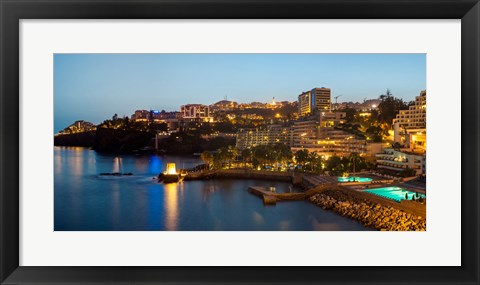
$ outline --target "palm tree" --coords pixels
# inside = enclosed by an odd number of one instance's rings
[[[353,161],[353,181],[355,182],[356,177],[355,175],[356,169],[355,165],[356,167],[357,158],[358,160],[359,156],[357,153],[354,152],[350,154],[350,161]]]
[[[252,149],[253,156],[254,160],[255,158],[264,168],[267,161],[268,156],[267,149],[264,145],[261,145],[257,146]]]
[[[244,163],[244,167],[246,168],[246,163],[250,161],[252,156],[252,152],[250,148],[246,148],[241,151],[241,153],[242,159]]]
[[[295,158],[296,162],[297,162],[302,166],[302,170],[305,166],[305,165],[308,161],[308,150],[299,150],[295,152]]]
[[[239,154],[239,150],[237,148],[233,146],[229,146],[228,149],[229,167],[232,160],[235,161],[236,161]]]

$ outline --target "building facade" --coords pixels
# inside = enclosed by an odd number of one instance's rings
[[[391,148],[385,148],[382,153],[376,154],[376,160],[378,169],[386,169],[391,171],[400,172],[410,169],[414,170],[417,175],[424,174],[426,171],[425,166],[426,156],[413,153],[409,153],[395,150]]]
[[[290,128],[286,127],[282,127],[277,125],[270,125],[264,129],[248,129],[239,131],[236,136],[236,147],[241,150],[248,148],[254,147],[260,145],[264,145],[280,143],[290,146]]]
[[[290,146],[293,148],[307,148],[313,145],[316,140],[318,139],[319,135],[319,125],[317,120],[309,119],[311,120],[299,120],[294,122],[291,128],[290,137]]]
[[[410,106],[408,110],[400,110],[393,122],[394,142],[399,143],[412,151],[421,153],[426,151],[426,91],[422,90],[419,96],[416,96],[414,105]]]
[[[315,88],[309,91],[301,93],[298,97],[298,105],[299,103],[298,110],[299,116],[307,116],[314,113],[314,111],[318,110],[326,112],[331,112],[331,92],[330,88],[321,87],[323,88]]]
[[[180,112],[183,119],[187,121],[209,122],[213,122],[213,117],[210,116],[210,111],[209,106],[201,104],[188,104],[186,105],[182,105],[180,109]]]

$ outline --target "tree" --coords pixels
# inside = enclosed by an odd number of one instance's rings
[[[357,116],[358,112],[356,109],[352,108],[347,108],[343,110],[346,114],[345,118],[347,122],[351,123],[356,121]]]
[[[267,155],[266,150],[263,146],[264,145],[258,145],[260,146],[255,146],[252,150],[253,157],[256,162],[258,162],[259,165],[265,166],[266,160]]]
[[[252,158],[252,152],[250,148],[246,148],[241,151],[241,156],[244,163],[244,167],[246,167],[247,162],[250,162]]]
[[[287,164],[292,160],[293,156],[293,155],[290,149],[287,145],[280,143],[278,143],[272,146],[275,158],[275,162],[282,165]]]
[[[301,165],[303,169],[308,161],[308,155],[309,157],[308,150],[299,150],[295,152],[295,161]]]
[[[232,161],[236,161],[239,154],[239,151],[236,147],[232,146],[228,146],[228,161],[229,165],[230,165]]]
[[[311,171],[316,172],[318,173],[322,171],[322,164],[323,160],[321,156],[320,156],[315,152],[310,152],[308,158],[308,163],[309,167],[308,167]]]
[[[348,164],[348,159],[343,159],[338,156],[334,155],[333,154],[326,162],[326,169],[330,171],[344,171],[345,169],[345,164]]]
[[[357,160],[360,158],[358,154],[354,152],[350,154],[349,160],[352,161],[352,165],[353,171],[354,180],[355,182],[355,177],[356,173],[355,175],[357,169],[356,168]]]
[[[408,107],[406,103],[402,99],[394,97],[391,92],[387,88],[386,94],[382,94],[379,98],[381,102],[378,107],[379,113],[379,120],[384,123],[391,125],[393,120],[396,116],[400,110],[407,109]]]
[[[385,130],[380,126],[373,126],[373,125],[366,129],[366,133],[368,134],[369,141],[370,140],[374,142],[382,142],[383,136],[386,135]],[[388,135],[388,132],[387,133]]]
[[[210,168],[210,164],[211,164],[213,160],[213,155],[209,152],[206,151],[202,152],[200,157],[205,164],[207,164],[207,167]]]
[[[402,145],[398,142],[396,142],[392,144],[392,148],[397,149],[403,148],[402,147]]]

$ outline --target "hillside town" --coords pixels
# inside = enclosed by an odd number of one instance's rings
[[[426,171],[426,90],[421,91],[408,102],[395,98],[389,90],[375,99],[366,99],[362,102],[337,102],[342,95],[333,97],[330,88],[321,87],[299,93],[295,101],[276,101],[274,97],[270,102],[264,103],[259,102],[241,103],[225,99],[210,105],[198,104],[183,104],[178,111],[137,110],[129,117],[120,118],[116,115],[97,126],[86,121],[77,121],[60,132],[57,136],[95,131],[102,128],[146,130],[153,131],[153,136],[145,147],[157,152],[193,154],[199,154],[205,151],[209,152],[214,156],[223,148],[225,152],[235,154],[234,160],[239,161],[241,157],[264,146],[283,145],[293,154],[305,154],[305,168],[335,171],[343,171],[340,162],[332,168],[332,160],[339,161],[355,154],[363,164],[359,166],[396,176],[424,176]],[[260,166],[269,169],[285,169],[292,166],[288,158],[282,164],[267,160]],[[195,137],[203,142],[195,146]],[[291,160],[303,160],[296,155]]]

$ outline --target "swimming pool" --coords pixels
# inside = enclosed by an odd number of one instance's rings
[[[425,199],[427,195],[416,192],[409,191],[400,187],[392,186],[393,187],[388,187],[372,189],[365,190],[364,192],[366,192],[379,196],[399,202],[402,200],[407,200],[405,199],[411,200],[413,195],[414,197],[415,195],[415,199],[419,199],[421,197]]]
[[[351,176],[347,177],[338,177],[338,182],[371,182],[372,180],[372,178],[362,177],[356,177]]]

